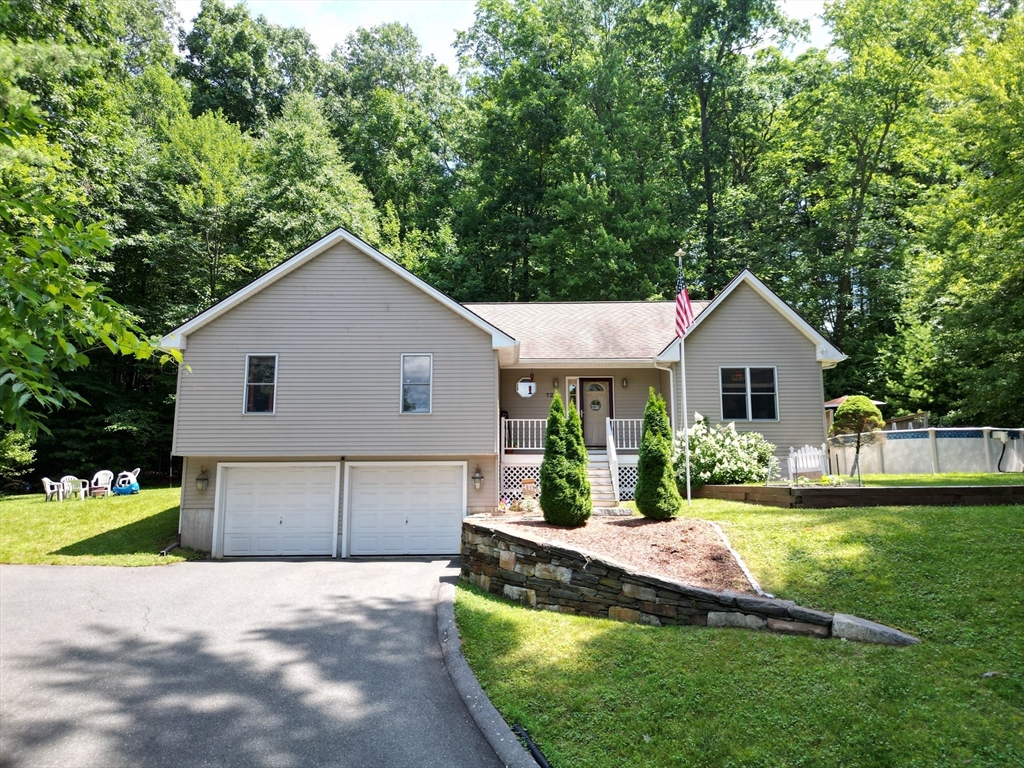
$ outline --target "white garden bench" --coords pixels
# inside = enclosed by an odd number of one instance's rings
[[[829,474],[827,446],[823,443],[820,447],[806,445],[798,449],[790,447],[788,461],[789,479],[794,480],[799,474],[812,473],[819,473],[823,476]]]

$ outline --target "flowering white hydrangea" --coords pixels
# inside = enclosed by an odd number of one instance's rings
[[[759,433],[737,432],[734,424],[710,426],[705,417],[697,413],[695,422],[689,430],[691,478],[691,487],[695,488],[707,484],[735,484],[751,482],[764,482],[777,466],[773,453],[776,448]],[[684,431],[676,433],[677,458],[674,463],[677,481],[685,489]]]

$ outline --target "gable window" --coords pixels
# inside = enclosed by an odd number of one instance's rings
[[[277,366],[277,355],[264,355],[248,354],[246,358],[246,380],[244,414],[271,414],[275,413]]]
[[[426,354],[402,354],[401,359],[401,414],[418,413],[427,414],[431,413],[432,397],[432,355]]]
[[[735,367],[720,369],[720,377],[722,412],[722,421],[751,420],[777,420],[778,416],[776,381],[776,369],[771,367]]]

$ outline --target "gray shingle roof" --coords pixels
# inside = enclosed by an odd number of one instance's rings
[[[534,303],[469,303],[464,306],[491,324],[521,342],[520,359],[651,359],[663,350],[674,338],[674,301],[653,302],[556,302]],[[702,312],[709,302],[693,301],[694,314]]]

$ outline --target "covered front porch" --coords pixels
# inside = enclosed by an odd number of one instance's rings
[[[595,505],[615,506],[619,501],[632,499],[637,477],[638,450],[642,434],[642,419],[649,389],[653,388],[671,404],[674,381],[670,370],[652,366],[634,367],[590,369],[555,368],[539,369],[505,369],[501,371],[499,458],[501,466],[501,497],[509,501],[522,498],[522,479],[529,477],[538,481],[545,441],[547,417],[555,392],[559,393],[567,409],[574,406],[580,414],[586,446],[591,460],[590,473]]]

